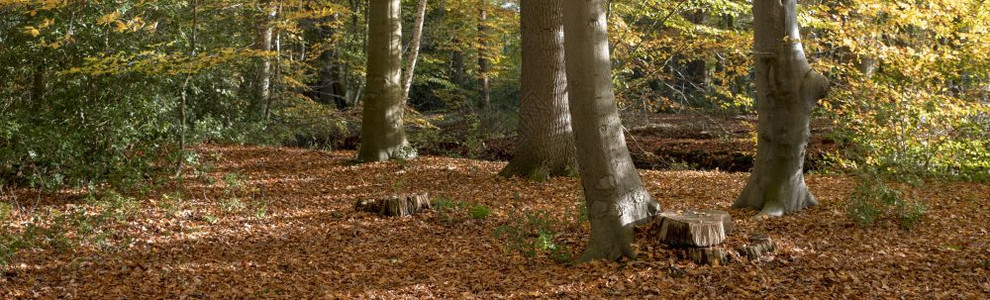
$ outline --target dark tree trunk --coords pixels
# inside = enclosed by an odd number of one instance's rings
[[[549,176],[566,176],[576,173],[577,165],[567,98],[567,83],[564,63],[563,26],[561,10],[561,0],[548,0],[544,1],[521,1],[522,60],[521,91],[519,126],[520,140],[508,165],[499,174],[503,176],[513,176],[517,175],[540,180]]]

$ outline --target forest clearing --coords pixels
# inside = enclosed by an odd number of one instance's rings
[[[7,298],[478,298],[816,298],[826,294],[842,298],[876,297],[978,299],[990,293],[990,253],[986,223],[990,185],[974,183],[930,183],[909,192],[929,203],[929,214],[910,231],[903,230],[896,220],[882,220],[874,227],[861,227],[844,215],[853,179],[843,175],[808,175],[808,185],[821,201],[821,206],[784,218],[755,221],[752,211],[728,208],[745,183],[746,174],[702,171],[641,171],[646,188],[666,211],[689,209],[724,209],[731,213],[735,232],[726,243],[739,243],[747,233],[766,232],[778,243],[778,253],[755,262],[740,258],[722,266],[704,266],[678,258],[645,229],[636,234],[637,259],[576,265],[557,262],[547,250],[528,257],[508,248],[509,242],[495,233],[501,226],[513,226],[515,217],[550,211],[552,242],[568,255],[578,255],[589,227],[580,217],[580,188],[576,178],[552,178],[545,182],[495,176],[504,163],[438,157],[355,165],[353,152],[260,147],[206,146],[195,150],[206,158],[206,172],[185,178],[185,195],[169,197],[170,188],[151,192],[112,226],[119,228],[98,243],[85,237],[74,251],[35,250],[18,253],[15,264],[0,267],[0,295]],[[412,217],[385,218],[352,209],[355,200],[395,194],[429,192],[434,200],[445,199],[451,203]],[[102,208],[84,204],[77,193],[38,198],[28,191],[5,192],[3,201],[37,202],[38,210],[68,214],[77,209],[96,215]],[[482,213],[474,207],[487,207],[491,213]]]
[[[584,0],[105,0],[0,0],[0,299],[518,299],[522,298],[661,299],[988,299],[990,289],[990,0]]]

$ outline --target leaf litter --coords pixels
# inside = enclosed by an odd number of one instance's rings
[[[732,214],[734,230],[727,243],[739,243],[750,233],[768,233],[780,249],[770,257],[751,261],[739,258],[723,266],[705,266],[678,259],[668,247],[658,244],[651,229],[637,230],[637,260],[580,264],[562,263],[547,255],[525,257],[508,249],[494,231],[510,222],[514,212],[548,211],[557,220],[555,242],[573,257],[579,256],[590,227],[580,219],[581,189],[577,178],[552,178],[543,183],[495,175],[505,163],[438,157],[421,157],[411,161],[353,164],[354,152],[235,146],[204,146],[197,149],[212,167],[199,174],[187,174],[177,194],[166,188],[149,193],[123,221],[106,225],[111,227],[103,244],[81,243],[69,251],[41,248],[19,250],[0,270],[0,297],[7,298],[490,298],[822,298],[985,298],[990,292],[988,232],[988,184],[931,182],[910,191],[929,205],[929,212],[912,231],[902,230],[894,221],[881,221],[871,227],[859,226],[845,215],[845,200],[857,183],[849,176],[808,174],[807,183],[822,204],[803,212],[762,221],[752,218],[755,212],[728,208],[745,183],[748,173],[681,171],[640,171],[644,182],[664,211],[692,209],[723,209]],[[455,206],[404,218],[385,218],[352,209],[355,200],[426,191],[434,198],[490,208],[491,214],[477,219]],[[4,203],[34,203],[34,210],[68,211],[96,209],[79,200],[79,192],[39,193],[19,190],[1,195]],[[24,225],[30,217],[23,211],[8,221],[14,229]]]

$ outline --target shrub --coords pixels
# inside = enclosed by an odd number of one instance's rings
[[[927,207],[922,203],[905,195],[903,191],[888,185],[882,178],[875,174],[859,174],[859,185],[851,195],[847,208],[847,216],[861,225],[867,226],[873,224],[878,220],[885,217],[891,217],[899,220],[900,226],[905,229],[912,229],[927,213]]]
[[[495,235],[504,240],[504,251],[509,252],[516,252],[529,259],[544,253],[559,262],[567,262],[571,260],[570,254],[566,247],[555,242],[557,234],[553,228],[556,224],[555,220],[551,218],[548,212],[542,210],[535,212],[527,212],[523,217],[514,212],[509,215],[509,223],[496,228]]]
[[[485,219],[490,215],[491,211],[489,207],[482,205],[475,205],[471,207],[469,211],[469,215],[473,218],[479,220],[481,220]]]

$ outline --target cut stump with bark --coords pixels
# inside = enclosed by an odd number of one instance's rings
[[[358,200],[355,204],[355,210],[377,214],[383,216],[397,216],[402,217],[420,213],[431,208],[428,193],[421,194],[412,194],[400,196],[393,196],[380,199],[364,199]]]
[[[751,234],[749,237],[750,244],[742,246],[737,250],[741,256],[747,257],[749,259],[758,259],[776,250],[776,247],[768,236],[764,234]]]
[[[662,213],[660,217],[660,223],[659,240],[664,243],[674,246],[689,247],[708,247],[720,244],[724,241],[727,235],[731,233],[731,225],[729,213],[722,211],[690,211],[683,211]]]
[[[725,265],[728,261],[728,253],[725,249],[714,247],[704,247],[700,248],[686,248],[678,249],[676,252],[679,257],[690,260],[700,265]]]

